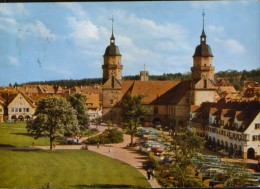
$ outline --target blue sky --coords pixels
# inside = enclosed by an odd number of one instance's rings
[[[245,1],[219,1],[201,2],[197,1],[181,2],[113,2],[53,3],[32,3],[0,4],[0,86],[31,81],[43,81],[65,79],[77,79],[102,77],[103,54],[108,45],[111,34],[111,15],[114,15],[114,34],[122,55],[123,75],[135,75],[144,69],[144,63],[150,75],[157,75],[165,73],[188,72],[193,63],[192,57],[195,49],[199,42],[202,29],[202,9],[205,9],[205,30],[207,37],[207,42],[211,47],[214,57],[214,64],[216,71],[229,70],[227,69],[248,70],[260,68],[259,28],[260,4],[255,0]]]

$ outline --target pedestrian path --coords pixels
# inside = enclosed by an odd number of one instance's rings
[[[142,164],[143,162],[147,160],[147,155],[141,154],[136,150],[137,149],[127,147],[127,144],[131,143],[130,142],[130,136],[128,135],[124,135],[124,141],[123,143],[107,145],[100,145],[99,148],[96,146],[89,146],[88,149],[92,151],[96,152],[100,154],[108,156],[112,158],[120,160],[126,163],[131,165],[137,169],[147,178],[146,171],[143,169]],[[156,180],[157,179],[152,179],[148,180],[151,185],[152,188],[159,188],[161,187]]]
[[[136,149],[128,147],[126,146],[130,143],[131,139],[130,135],[128,135],[124,134],[124,141],[121,143],[115,144],[99,145],[99,147],[96,145],[90,145],[89,144],[88,149],[92,151],[112,158],[117,159],[126,163],[129,164],[134,167],[138,170],[147,178],[146,172],[143,168],[142,163],[146,161],[147,159],[147,155],[139,153]],[[66,150],[80,149],[84,146],[82,145],[56,145],[55,149],[68,149]],[[152,188],[161,188],[161,187],[155,179],[148,180]],[[105,126],[99,126],[98,129],[101,132],[105,131],[108,128]],[[37,146],[37,148],[48,149],[49,149],[49,146]],[[95,126],[91,125],[91,128],[98,128]]]
[[[147,159],[147,155],[139,153],[136,149],[128,147],[126,146],[130,143],[131,139],[130,135],[128,135],[124,134],[124,140],[122,143],[105,145],[99,145],[99,147],[95,146],[89,146],[88,149],[97,153],[108,156],[112,158],[117,159],[131,165],[137,169],[147,178],[146,172],[143,168],[142,163],[146,161]],[[157,179],[152,179],[148,180],[151,185],[152,188],[161,188],[161,187],[156,180]],[[98,126],[98,130],[102,132],[108,128],[105,126]],[[95,126],[91,126],[91,127],[96,128]]]

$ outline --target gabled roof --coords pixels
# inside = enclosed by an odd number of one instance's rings
[[[28,100],[29,99],[34,103],[35,103],[44,98],[53,97],[60,97],[65,98],[69,95],[67,94],[49,94],[45,93],[47,94],[35,94],[28,96]]]
[[[195,112],[201,107],[196,105],[191,105],[190,108],[191,113],[192,112]]]
[[[221,92],[232,93],[237,93],[236,89],[232,86],[219,86],[219,90],[220,88]]]
[[[32,106],[30,107],[35,107],[35,106],[29,97],[21,92],[19,92],[19,93],[10,95],[8,98],[8,102],[9,100],[8,105],[9,106],[19,94],[22,96],[23,96],[23,98]]]
[[[217,115],[218,109],[213,107],[211,108],[210,109],[210,113],[213,115]]]
[[[222,109],[221,114],[222,116],[227,117],[233,117],[235,114],[234,110],[230,109]]]
[[[179,102],[179,101],[186,93],[190,86],[190,81],[123,81],[122,89],[123,95],[124,96],[129,91],[132,96],[143,95],[143,103],[146,104],[153,104],[162,105],[171,103],[173,104]]]
[[[236,117],[238,121],[243,121],[245,118],[245,114],[246,116],[245,111],[236,111],[235,113],[235,117]]]
[[[120,89],[121,89],[122,85],[122,83],[114,76],[110,77],[103,85],[103,89],[109,88]]]
[[[98,85],[94,85],[90,86],[75,86],[72,88],[70,89],[74,92],[79,93],[92,93],[90,92],[95,93],[102,93],[102,86]]]
[[[95,93],[87,93],[89,94],[85,94],[86,98],[87,108],[99,108],[99,94]],[[90,104],[92,105],[89,105]]]

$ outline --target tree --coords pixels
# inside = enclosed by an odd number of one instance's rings
[[[123,101],[122,106],[122,116],[124,125],[126,130],[131,136],[131,143],[129,144],[133,145],[133,142],[134,134],[138,133],[137,132],[137,128],[140,124],[141,119],[145,117],[144,116],[148,111],[148,109],[142,105],[142,98],[144,97],[140,96],[142,95],[134,96],[133,97],[128,93]]]
[[[189,179],[191,171],[192,170],[194,169],[193,158],[198,158],[199,156],[199,152],[203,149],[205,142],[205,140],[201,137],[197,136],[194,132],[189,131],[184,128],[183,128],[178,131],[178,133],[175,133],[173,137],[174,153],[175,154],[173,158],[174,160],[169,166],[170,174],[174,177],[176,182],[179,187],[184,187],[186,182]]]
[[[250,180],[249,174],[245,162],[236,162],[233,160],[234,161],[226,162],[224,164],[223,172],[217,175],[215,179],[219,180],[225,183],[225,187],[245,187],[246,185]]]
[[[78,128],[78,124],[76,112],[73,108],[69,106],[68,102],[64,98],[53,97],[49,98],[45,98],[38,101],[36,110],[34,115],[35,119],[27,123],[27,129],[28,133],[32,135],[36,139],[42,136],[48,136],[50,140],[50,150],[52,150],[53,142],[55,138],[63,136],[67,132],[72,132],[77,133],[79,129]]]
[[[75,93],[69,96],[69,101],[71,105],[76,111],[78,122],[80,129],[83,130],[87,129],[89,125],[89,118],[87,113],[86,102],[86,97],[83,95],[79,93]]]

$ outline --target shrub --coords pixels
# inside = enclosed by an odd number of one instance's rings
[[[87,139],[82,142],[85,144],[95,144],[100,143],[98,144],[103,144],[118,143],[123,142],[123,133],[117,129],[109,129],[111,130],[106,130],[101,134]]]

